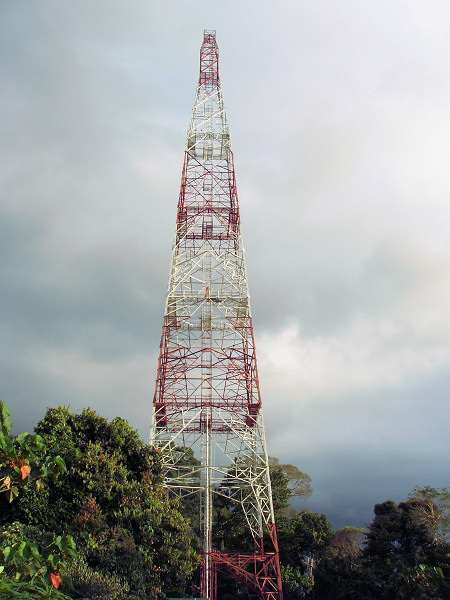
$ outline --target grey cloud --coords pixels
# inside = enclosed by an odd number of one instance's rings
[[[448,449],[443,427],[448,381],[442,373],[448,364],[448,246],[448,105],[447,58],[449,8],[438,2],[391,3],[332,2],[212,3],[149,2],[144,4],[81,0],[76,3],[3,3],[1,11],[0,187],[1,364],[0,397],[11,404],[16,430],[31,429],[48,404],[70,403],[76,411],[88,405],[109,417],[121,414],[147,436],[184,145],[198,73],[198,52],[204,27],[216,28],[221,52],[221,75],[234,148],[256,337],[261,341],[261,379],[269,452],[310,472],[316,492],[308,507],[329,512],[335,525],[368,522],[372,504],[393,495],[399,501],[415,484],[445,485],[441,458]],[[292,322],[300,325],[293,352],[310,352],[308,374],[299,366],[278,371],[270,364],[267,347]],[[352,363],[366,343],[370,347],[358,368]],[[359,432],[351,446],[339,444],[353,429]],[[424,452],[415,454],[418,439]]]
[[[309,474],[313,478],[314,495],[310,500],[296,502],[297,510],[303,506],[318,512],[325,512],[336,528],[344,526],[350,522],[357,526],[364,527],[373,519],[373,504],[391,499],[397,502],[405,499],[415,486],[433,485],[437,487],[447,486],[448,481],[440,460],[435,458],[448,455],[449,447],[446,432],[449,414],[446,390],[449,383],[449,375],[447,369],[440,369],[426,377],[413,379],[404,389],[385,387],[355,399],[354,405],[346,408],[350,398],[336,399],[336,405],[332,410],[330,406],[322,414],[314,410],[319,422],[302,425],[300,419],[296,432],[284,431],[283,437],[290,440],[290,447],[295,448],[295,439],[301,439],[311,428],[319,434],[323,431],[323,439],[310,452],[306,451],[299,463],[299,454],[291,451],[287,458]]]

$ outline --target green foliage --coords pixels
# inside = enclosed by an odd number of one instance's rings
[[[8,436],[12,426],[10,415],[10,411],[8,406],[0,400],[0,420],[1,432],[3,436]]]
[[[312,493],[310,486],[310,477],[292,465],[280,465],[278,459],[269,457],[272,499],[278,532],[289,526],[289,499],[294,495],[306,497]],[[253,541],[249,533],[249,529],[241,507],[236,501],[219,496],[215,499],[214,532],[214,542],[221,551],[237,551],[245,552],[253,550]],[[265,543],[270,544],[267,536]],[[231,468],[230,478],[233,474]]]
[[[143,443],[136,432],[122,419],[116,418],[111,423],[87,408],[80,414],[72,414],[66,406],[49,410],[35,429],[48,446],[63,457],[67,465],[67,475],[41,490],[29,489],[20,500],[18,515],[25,521],[58,535],[71,534],[76,541],[85,569],[91,569],[89,579],[91,585],[103,589],[110,584],[128,593],[121,581],[127,581],[129,592],[139,598],[153,600],[162,596],[162,590],[183,591],[185,581],[193,571],[196,561],[189,524],[180,514],[178,501],[169,499],[162,485],[159,453]]]
[[[41,581],[26,582],[20,581],[0,579],[0,600],[71,600],[71,597],[57,590],[52,586],[47,585]]]
[[[182,468],[186,473],[186,467],[190,472],[190,480],[196,481],[200,484],[200,472],[197,468],[201,466],[201,461],[196,458],[192,449],[188,447],[174,447],[175,457],[175,462],[177,466],[177,472],[174,468],[168,477],[176,477]],[[197,538],[200,534],[200,495],[198,492],[183,498],[180,509],[183,516],[189,520],[193,533]]]
[[[62,583],[63,587],[70,587],[70,582],[67,576],[69,565],[77,555],[75,544],[72,536],[54,536],[42,549],[31,540],[26,527],[20,523],[16,522],[3,531],[0,549],[0,579],[6,591],[9,582],[20,583],[25,590],[28,584],[39,587],[38,594],[45,593],[42,591],[47,589],[47,593]],[[55,585],[52,581],[52,576],[56,578]]]
[[[69,583],[64,580],[68,565],[77,554],[72,536],[57,536],[41,551],[33,542],[26,538],[23,526],[19,523],[13,523],[10,528],[3,530],[0,560],[0,597],[28,597],[32,598],[49,597],[65,597],[55,591],[61,583]],[[1,423],[0,443],[1,491],[7,491],[9,504],[18,496],[20,487],[24,491],[31,486],[36,490],[41,490],[47,480],[57,481],[58,476],[66,472],[66,466],[61,456],[47,457],[47,448],[41,436],[24,433],[13,439],[9,436],[11,425],[9,408],[0,400],[0,419]]]
[[[415,518],[428,529],[432,534],[434,542],[448,542],[450,537],[450,488],[446,487],[442,488],[433,488],[429,486],[423,487],[415,487],[409,497],[410,501],[418,500]]]
[[[289,494],[289,498],[295,496],[303,498],[307,498],[311,496],[313,491],[311,484],[311,479],[309,475],[299,470],[296,466],[289,464],[280,464],[278,459],[273,457],[269,457],[269,463],[271,471],[271,477],[273,477],[275,472],[279,470],[283,473],[287,481],[287,489]]]
[[[289,565],[281,565],[281,573],[284,597],[288,600],[302,600],[313,596],[314,584],[313,579],[301,572],[301,570],[294,567],[288,564]]]
[[[393,597],[397,600],[436,600],[443,597],[441,593],[444,580],[443,574],[441,569],[423,564],[420,564],[415,567],[405,568],[394,575],[389,583],[389,589]]]
[[[129,585],[116,576],[102,571],[97,571],[88,566],[84,560],[80,559],[73,564],[70,569],[70,574],[72,582],[71,598],[75,599],[106,600],[131,600],[132,598],[129,593],[130,589]]]
[[[291,497],[291,491],[289,488],[289,479],[281,468],[270,468],[270,473],[272,493],[272,498],[276,523],[279,527],[281,523],[285,518],[289,511],[289,501]]]
[[[350,564],[356,563],[362,554],[363,546],[366,540],[366,533],[363,529],[347,526],[337,530],[331,537],[327,552],[332,557],[337,557],[349,560]]]
[[[421,498],[413,498],[397,505],[390,500],[374,506],[375,516],[367,535],[367,539],[358,570],[359,579],[355,576],[355,587],[359,592],[361,598],[379,600],[401,600],[405,598],[412,600],[438,600],[448,597],[448,583],[443,570],[449,571],[450,546],[436,543],[432,529],[420,518],[421,510],[426,508],[426,504]]]
[[[14,439],[9,435],[12,426],[9,407],[0,400],[0,493],[5,493],[10,503],[18,497],[20,489],[34,484],[38,490],[44,486],[44,482],[50,478],[55,482],[59,475],[66,472],[66,466],[61,456],[47,457],[47,447],[40,435],[31,435],[23,432]]]
[[[312,578],[314,569],[321,556],[322,552],[327,546],[333,533],[331,524],[324,514],[318,514],[305,510],[292,517],[287,528],[280,532],[280,557],[282,562],[307,571]]]
[[[390,501],[375,505],[375,517],[369,529],[367,537],[367,544],[364,554],[364,559],[377,571],[389,564],[397,569],[415,567],[420,563],[433,543],[429,532],[424,525],[415,519],[417,507],[417,502],[410,500],[397,506],[394,502]]]
[[[51,573],[63,575],[67,572],[67,563],[73,560],[77,555],[75,544],[72,536],[56,536],[48,546],[41,552],[33,542],[23,539],[9,546],[5,546],[2,551],[3,557],[2,563],[0,567],[0,573],[4,573],[18,581],[40,579],[45,580],[49,583]]]

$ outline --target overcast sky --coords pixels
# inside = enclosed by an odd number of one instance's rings
[[[124,416],[147,440],[184,147],[199,71],[199,51],[205,29],[216,29],[220,53],[220,73],[234,151],[269,453],[310,474],[315,494],[300,505],[326,514],[335,526],[369,524],[375,502],[404,500],[415,485],[449,486],[450,290],[450,77],[450,5],[448,0],[296,0],[196,1],[4,0],[0,5],[0,397],[10,405],[15,431],[31,430],[49,405],[69,404],[77,412],[87,405],[109,418]]]

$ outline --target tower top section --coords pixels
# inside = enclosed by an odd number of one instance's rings
[[[216,35],[216,30],[204,30],[204,42],[210,42],[215,41]]]
[[[219,53],[216,38],[216,30],[204,30],[204,38],[200,52],[200,67],[199,86],[203,85],[208,89],[212,91],[212,89],[220,86],[219,77],[219,70],[218,65]]]
[[[222,96],[221,85],[219,77],[219,52],[215,36],[215,30],[205,30],[200,52],[200,74],[196,92],[196,96],[189,128],[186,151],[190,154],[187,159],[195,161],[186,163],[186,168],[204,169],[204,173],[197,174],[199,183],[212,175],[213,167],[211,161],[229,161],[221,166],[231,173],[235,171],[232,164],[230,137],[227,119]],[[235,202],[234,196],[231,203]]]

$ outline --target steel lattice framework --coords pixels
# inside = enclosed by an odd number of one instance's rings
[[[161,342],[153,409],[151,443],[161,449],[167,487],[182,497],[196,494],[200,495],[200,520],[202,555],[201,576],[201,596],[210,599],[216,598],[216,571],[225,571],[246,584],[250,598],[282,600],[280,571],[255,351],[249,296],[240,228],[240,220],[230,136],[220,85],[215,31],[206,30],[200,54],[200,76],[187,139]],[[212,504],[215,493],[225,496],[242,507],[255,547],[254,553],[246,554],[225,554],[212,547]],[[269,535],[271,551],[264,551],[263,534]],[[202,457],[199,465],[192,465],[192,450]]]

